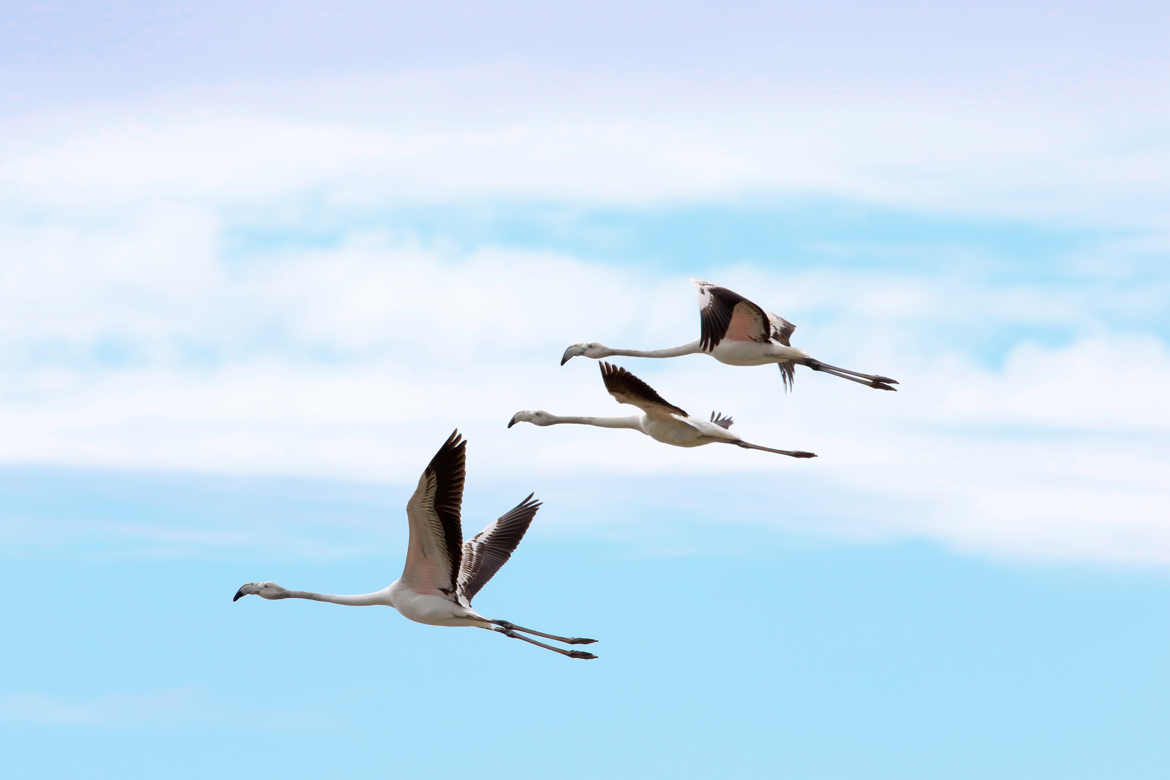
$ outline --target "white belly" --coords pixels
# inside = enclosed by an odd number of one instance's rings
[[[688,447],[699,446],[709,442],[701,433],[685,423],[679,421],[658,419],[647,416],[642,419],[642,428],[645,433],[658,441],[676,446]]]
[[[771,342],[767,343],[748,341],[735,341],[724,339],[718,343],[710,355],[724,364],[743,366],[763,365],[807,356],[800,350]]]
[[[404,586],[400,586],[391,593],[394,607],[405,617],[413,621],[431,625],[456,626],[482,625],[483,620],[473,611],[451,601],[444,596],[431,594],[420,594]]]

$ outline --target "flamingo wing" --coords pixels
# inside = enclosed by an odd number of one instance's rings
[[[664,417],[682,416],[687,417],[687,412],[668,402],[647,384],[623,368],[601,361],[600,368],[604,383],[609,393],[620,403],[635,405],[643,410],[646,414]]]
[[[457,591],[457,575],[460,570],[462,545],[461,506],[465,477],[466,442],[456,429],[432,459],[419,479],[418,486],[408,502],[409,542],[402,580],[418,593],[441,594],[454,599]]]
[[[773,324],[769,317],[759,306],[733,291],[703,281],[693,280],[699,292],[701,328],[700,348],[710,353],[722,340],[766,342],[772,338]]]
[[[790,337],[795,330],[796,326],[782,317],[773,313],[767,313],[771,327],[771,339],[776,341],[785,346],[791,346],[790,341]]]
[[[541,504],[530,494],[526,499],[490,524],[462,545],[462,561],[457,581],[458,593],[461,603],[468,607],[475,595],[507,561],[522,539]]]
[[[729,430],[733,423],[733,418],[722,414],[722,413],[713,411],[710,419],[714,424],[718,425],[726,430]]]
[[[796,328],[794,324],[776,314],[769,312],[768,316],[772,330],[771,339],[785,346],[791,346],[790,337]],[[782,381],[786,392],[791,390],[795,379],[794,362],[789,360],[777,363],[782,376]]]

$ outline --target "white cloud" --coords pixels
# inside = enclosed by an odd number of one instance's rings
[[[520,407],[596,415],[626,414],[604,393],[594,362],[579,358],[560,368],[559,353],[570,342],[594,338],[616,346],[666,346],[692,339],[697,325],[694,296],[684,276],[620,270],[561,255],[488,249],[459,254],[371,233],[329,250],[290,251],[232,266],[214,258],[218,221],[191,213],[115,229],[25,230],[17,239],[48,257],[73,258],[82,246],[95,264],[59,263],[85,283],[63,286],[53,271],[18,270],[20,284],[0,291],[0,310],[7,314],[0,415],[0,461],[126,468],[292,474],[410,484],[443,435],[458,425],[473,442],[472,471],[487,481],[525,474],[554,483],[579,474],[629,492],[636,478],[717,475],[753,501],[771,504],[772,479],[801,483],[799,521],[853,536],[920,535],[995,553],[1119,560],[1167,561],[1170,552],[1170,503],[1162,487],[1170,415],[1160,391],[1170,385],[1170,352],[1158,337],[1112,332],[1107,324],[1130,293],[1089,293],[1021,285],[1012,289],[944,280],[824,270],[784,275],[746,266],[703,272],[797,321],[795,343],[833,363],[890,374],[903,381],[899,394],[880,393],[801,370],[794,394],[785,396],[774,368],[737,369],[697,356],[670,361],[623,361],[672,401],[700,415],[716,408],[734,415],[743,437],[770,445],[813,449],[822,457],[805,463],[727,448],[676,450],[627,432],[503,425]],[[940,336],[975,324],[996,330],[1037,323],[1067,326],[1072,341],[1056,346],[1017,342],[998,368],[971,359]],[[179,544],[209,549],[254,544],[256,537],[209,528],[155,535],[114,523],[110,531],[169,550]],[[75,360],[99,337],[119,338],[136,358],[122,366]],[[70,345],[60,361],[37,352],[45,342]],[[182,349],[195,342],[214,359],[190,361]],[[725,495],[697,499],[726,508]]]
[[[1170,385],[1170,355],[1146,323],[1168,315],[1165,278],[1115,272],[1131,259],[1164,255],[1170,157],[1158,143],[1129,143],[1166,123],[1155,109],[1134,111],[1124,128],[1110,122],[1105,84],[1090,110],[1082,96],[1027,100],[1020,94],[981,99],[923,92],[816,91],[769,84],[695,84],[638,76],[621,85],[580,76],[537,80],[503,67],[288,85],[266,93],[206,93],[147,103],[94,106],[7,122],[0,162],[0,368],[0,462],[324,476],[409,483],[446,431],[458,424],[474,442],[474,473],[501,477],[521,471],[553,480],[581,473],[622,485],[637,476],[720,474],[756,501],[775,474],[816,487],[814,521],[848,534],[914,534],[1011,554],[1164,561],[1170,557],[1167,502],[1159,483],[1170,419],[1158,391]],[[625,432],[502,427],[516,408],[621,415],[585,359],[557,367],[564,345],[589,338],[620,345],[666,346],[694,338],[697,318],[686,274],[629,270],[552,252],[453,247],[374,230],[347,232],[338,246],[256,253],[226,262],[220,247],[225,227],[245,221],[286,226],[320,208],[336,215],[367,214],[408,202],[518,198],[615,204],[811,191],[928,209],[1054,217],[1086,225],[1141,225],[1098,257],[1070,257],[1092,285],[988,284],[976,276],[824,269],[781,274],[761,263],[693,270],[744,292],[799,324],[795,343],[833,363],[892,374],[904,382],[895,396],[802,371],[793,395],[783,396],[775,369],[731,369],[701,357],[627,363],[673,401],[698,413],[727,410],[749,440],[817,450],[823,457],[801,464],[728,449],[674,450]],[[996,335],[1011,346],[1001,367],[972,359],[969,340]],[[190,544],[222,548],[240,540],[215,528],[190,530]],[[1029,343],[1014,328],[1055,329],[1063,342]],[[933,250],[978,266],[964,247],[930,246]],[[185,539],[154,535],[162,548]]]
[[[794,86],[775,79],[755,81],[712,76],[690,81],[634,73],[621,80],[564,72],[538,74],[498,65],[185,93],[149,102],[100,105],[8,121],[0,157],[0,198],[21,209],[65,208],[87,212],[166,201],[253,205],[298,193],[318,195],[325,205],[366,206],[402,202],[510,197],[618,203],[717,198],[764,192],[816,192],[922,209],[1073,218],[1164,229],[1170,205],[1162,184],[1170,173],[1170,148],[1148,139],[1164,137],[1167,119],[1156,102],[1137,100],[1113,83],[1086,83],[1078,94],[1001,91],[994,93]],[[1126,122],[1112,119],[1123,108]]]

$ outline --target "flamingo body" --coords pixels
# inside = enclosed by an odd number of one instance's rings
[[[429,463],[406,507],[410,532],[405,565],[401,577],[385,588],[365,594],[330,594],[290,590],[271,582],[251,582],[239,587],[232,601],[254,594],[270,600],[297,598],[354,606],[390,605],[409,620],[435,626],[469,626],[494,631],[573,658],[593,659],[592,653],[555,647],[522,634],[530,634],[569,644],[591,644],[593,639],[555,635],[518,626],[508,621],[486,618],[471,608],[471,600],[511,556],[530,525],[540,505],[531,495],[470,539],[462,540],[461,509],[464,483],[466,443],[455,430]]]
[[[747,442],[730,432],[732,418],[713,412],[709,421],[690,416],[686,411],[668,402],[646,383],[626,370],[603,361],[600,366],[605,387],[617,401],[639,407],[644,413],[639,416],[612,418],[556,416],[542,410],[536,411],[523,410],[515,413],[508,424],[509,429],[518,422],[526,422],[539,426],[562,424],[580,424],[600,427],[633,429],[669,445],[683,447],[694,447],[714,443],[726,443],[749,449],[757,449],[798,458],[816,457],[815,452],[779,450]]]
[[[430,625],[445,626],[473,626],[482,627],[488,620],[470,608],[453,602],[445,595],[417,592],[399,580],[386,589],[392,604],[402,616],[416,622]]]
[[[799,349],[772,342],[765,343],[724,339],[717,344],[708,353],[721,363],[736,366],[756,366],[789,361],[798,361],[809,357]]]
[[[778,365],[785,390],[791,389],[795,376],[795,366],[799,365],[876,389],[895,391],[896,380],[881,375],[869,374],[824,363],[791,346],[790,338],[796,326],[778,315],[766,311],[748,299],[728,289],[701,280],[692,280],[699,292],[700,316],[700,339],[676,347],[653,350],[643,350],[612,348],[596,342],[587,342],[571,345],[563,352],[561,365],[574,357],[583,355],[595,359],[618,355],[657,358],[664,358],[695,354],[707,354],[725,364],[736,366]]]

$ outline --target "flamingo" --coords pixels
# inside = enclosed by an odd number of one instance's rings
[[[392,606],[408,619],[425,624],[443,626],[470,626],[494,631],[573,658],[595,659],[594,653],[563,649],[522,635],[529,634],[568,644],[588,644],[597,641],[589,638],[564,637],[518,626],[508,621],[486,618],[471,608],[471,600],[509,558],[527,530],[541,504],[531,495],[470,539],[462,540],[461,507],[464,484],[466,443],[456,429],[445,442],[423,472],[406,508],[409,525],[409,540],[403,576],[383,589],[365,594],[339,595],[289,590],[272,582],[249,582],[239,588],[232,601],[254,594],[270,600],[297,598],[354,606],[379,605]]]
[[[699,292],[701,328],[700,339],[677,347],[655,350],[614,349],[596,342],[588,342],[571,345],[562,353],[561,366],[574,357],[582,355],[595,359],[614,355],[659,358],[705,353],[726,364],[740,366],[750,366],[777,363],[786,391],[791,389],[794,379],[794,368],[797,364],[877,389],[895,391],[896,380],[882,376],[863,373],[831,365],[815,359],[790,345],[790,337],[796,326],[778,315],[765,311],[759,306],[733,291],[704,281],[692,279]]]
[[[637,430],[663,443],[683,447],[693,447],[713,443],[726,443],[749,449],[759,450],[801,458],[817,457],[813,452],[774,449],[744,441],[730,431],[734,419],[714,411],[709,420],[692,417],[684,410],[668,402],[646,383],[623,368],[601,361],[600,366],[603,381],[608,391],[619,403],[630,404],[642,409],[643,414],[626,417],[597,417],[557,416],[544,411],[522,410],[513,415],[507,427],[511,427],[518,422],[526,422],[539,426],[562,424],[578,424],[612,428],[627,428]]]

